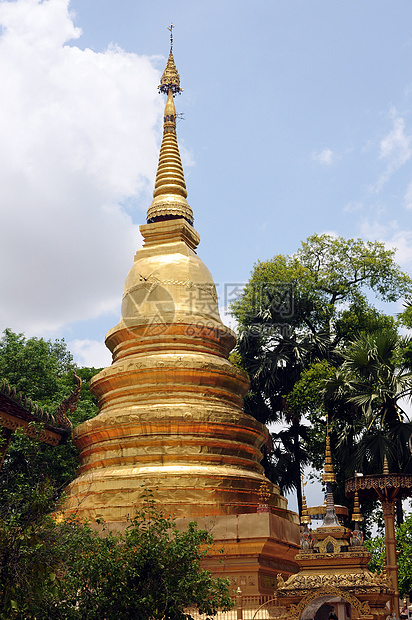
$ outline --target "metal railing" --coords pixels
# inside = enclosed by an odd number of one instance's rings
[[[251,595],[249,596],[236,596],[233,600],[235,605],[233,609],[227,612],[220,612],[215,616],[216,620],[269,620],[278,616],[277,615],[273,615],[271,607],[263,605],[273,600],[273,596],[255,595]],[[205,620],[207,615],[200,614],[195,610],[189,609],[188,611],[195,620]]]

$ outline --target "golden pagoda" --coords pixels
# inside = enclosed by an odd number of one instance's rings
[[[120,321],[106,336],[106,344],[112,353],[113,363],[93,378],[91,388],[99,402],[99,414],[76,428],[74,433],[76,444],[80,449],[80,466],[77,478],[68,486],[64,511],[92,521],[103,519],[113,529],[122,529],[133,516],[146,488],[150,490],[165,512],[181,519],[182,527],[187,519],[212,528],[216,540],[227,542],[227,556],[249,555],[248,566],[234,570],[255,575],[246,581],[254,591],[260,586],[261,555],[269,566],[261,573],[270,578],[265,591],[273,591],[275,570],[289,576],[295,569],[293,558],[299,541],[297,515],[287,510],[287,502],[277,487],[264,478],[261,449],[268,436],[267,428],[242,410],[243,398],[249,387],[248,375],[228,362],[228,356],[235,343],[235,335],[220,320],[216,290],[211,274],[195,252],[200,239],[193,225],[193,212],[187,201],[187,190],[177,142],[175,98],[182,90],[173,55],[172,26],[169,58],[158,91],[167,95],[162,141],[152,202],[147,213],[147,224],[140,227],[145,244],[137,252],[125,282]],[[267,504],[271,511],[260,513],[262,483],[268,488]],[[227,565],[216,564],[216,572],[225,573]]]

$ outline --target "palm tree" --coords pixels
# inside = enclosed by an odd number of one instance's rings
[[[340,452],[353,461],[353,468],[368,474],[382,472],[385,456],[388,461],[390,472],[412,472],[412,460],[408,444],[412,429],[405,406],[412,398],[412,373],[403,355],[403,351],[410,345],[411,340],[400,336],[392,330],[372,333],[362,333],[342,354],[343,362],[332,378],[325,383],[324,395],[327,403],[345,403],[351,413],[347,416],[339,438]],[[398,523],[401,519],[401,506],[398,510]]]
[[[251,329],[243,331],[238,340],[237,349],[242,361],[242,366],[248,373],[252,384],[244,404],[245,410],[264,424],[277,423],[282,429],[272,432],[270,448],[266,452],[263,463],[267,477],[279,486],[282,492],[296,490],[299,513],[302,509],[301,476],[305,465],[309,464],[309,458],[304,446],[308,438],[308,427],[303,424],[301,414],[288,410],[287,397],[301,373],[313,348],[313,344],[309,338],[296,338],[289,334],[274,333],[272,338],[267,335],[261,339],[259,326],[255,324]]]

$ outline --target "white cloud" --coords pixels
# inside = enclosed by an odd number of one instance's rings
[[[412,230],[407,230],[397,230],[387,242],[385,242],[388,246],[396,248],[396,259],[399,264],[410,268],[412,264]]]
[[[396,110],[392,109],[391,112],[393,126],[391,130],[380,142],[380,159],[386,160],[386,166],[384,172],[380,177],[374,189],[378,193],[394,172],[400,168],[410,159],[412,154],[411,143],[412,136],[405,134],[405,123],[404,119],[397,115]]]
[[[327,148],[319,152],[315,151],[312,154],[312,160],[324,165],[331,165],[335,162],[337,158],[336,156],[331,149]]]
[[[0,287],[3,295],[0,310],[0,331],[6,327],[40,335],[51,334],[62,326],[80,319],[89,319],[116,310],[125,276],[133,261],[134,252],[140,244],[140,236],[130,213],[142,197],[149,199],[158,156],[159,125],[164,103],[155,90],[160,76],[147,57],[140,57],[112,46],[104,52],[98,53],[66,44],[80,35],[80,30],[74,26],[67,0],[19,0],[0,2],[0,82],[3,88],[0,108],[0,176],[1,198],[0,221],[2,240],[0,247]],[[142,211],[135,219],[142,221],[144,216]]]
[[[333,238],[337,239],[339,236],[338,232],[337,232],[333,230],[324,230],[319,233],[321,235],[327,235]]]
[[[412,267],[412,230],[400,228],[397,220],[392,220],[384,225],[374,222],[364,221],[361,228],[363,236],[370,240],[377,240],[383,242],[387,248],[396,250],[395,259],[403,269],[407,270]]]
[[[343,211],[345,213],[353,213],[362,210],[364,206],[363,202],[359,201],[350,201],[344,206]]]
[[[80,339],[76,339],[68,343],[68,349],[72,354],[75,362],[80,366],[94,367],[97,368],[106,367],[111,365],[112,359],[111,354],[103,342],[87,339],[82,340]]]
[[[406,209],[412,209],[412,182],[410,182],[407,189],[404,199],[404,204]]]

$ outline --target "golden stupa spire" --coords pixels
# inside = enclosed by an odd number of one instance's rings
[[[328,419],[328,415],[326,415],[327,428],[326,439],[326,450],[325,459],[324,472],[322,476],[322,481],[325,483],[336,483],[336,476],[334,472],[333,463],[331,453],[330,440]]]
[[[354,500],[354,504],[352,517],[352,521],[356,522],[360,522],[363,521],[363,517],[360,511],[359,494],[357,490],[355,491]],[[355,474],[356,476],[356,471]]]
[[[336,476],[334,471],[331,453],[329,429],[328,414],[326,417],[327,426],[326,439],[326,447],[324,471],[322,476],[322,480],[326,485],[326,511],[323,523],[323,526],[340,526],[335,512],[333,493],[332,490],[332,484],[336,482]]]
[[[300,522],[302,525],[311,523],[311,518],[308,511],[305,494],[304,492],[304,488],[308,482],[304,482],[304,480],[303,476],[301,476],[302,482],[302,513],[300,518]]]
[[[383,470],[383,474],[385,475],[389,475],[389,466],[388,461],[387,454],[385,454],[384,459]]]
[[[183,218],[193,225],[193,212],[186,200],[187,192],[177,139],[176,130],[176,111],[174,103],[174,96],[182,91],[180,84],[180,77],[175,64],[173,54],[173,37],[172,33],[173,23],[169,29],[171,33],[171,43],[169,57],[158,88],[161,93],[167,94],[167,100],[164,113],[164,120],[163,135],[152,203],[147,212],[147,223],[158,221]]]

